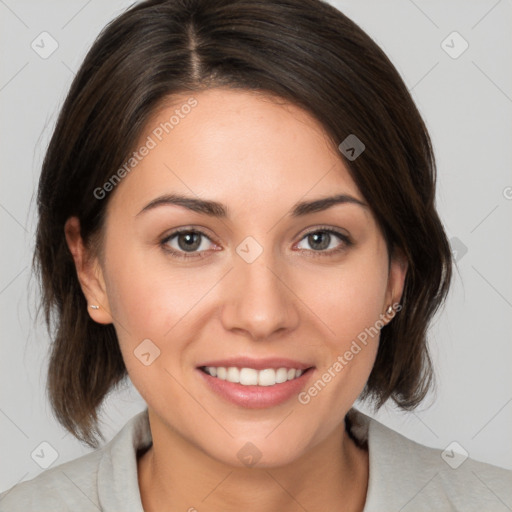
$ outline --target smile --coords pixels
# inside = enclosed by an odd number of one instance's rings
[[[305,370],[284,367],[276,369],[272,368],[266,368],[261,370],[257,370],[253,368],[221,367],[206,366],[199,368],[204,372],[213,377],[233,383],[240,384],[244,386],[272,386],[296,379],[302,375]]]

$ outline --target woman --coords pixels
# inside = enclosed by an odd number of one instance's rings
[[[317,0],[160,0],[136,4],[105,28],[82,64],[63,107],[43,165],[38,197],[39,215],[35,261],[40,272],[47,323],[55,326],[48,383],[52,406],[60,422],[79,439],[97,448],[98,411],[106,394],[128,376],[149,407],[129,421],[109,444],[80,458],[51,469],[1,495],[0,510],[98,510],[113,511],[210,510],[341,510],[345,511],[500,510],[511,504],[510,471],[468,459],[455,470],[441,458],[440,451],[418,445],[353,408],[356,398],[368,399],[377,408],[390,399],[406,410],[418,405],[432,386],[432,370],[426,342],[428,324],[448,293],[451,276],[451,250],[435,207],[435,166],[428,132],[402,80],[386,56],[362,30],[333,7]]]

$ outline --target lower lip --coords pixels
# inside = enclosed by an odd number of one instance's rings
[[[285,402],[294,396],[298,395],[303,388],[313,372],[314,368],[310,368],[303,373],[300,377],[281,383],[270,386],[251,385],[247,386],[238,383],[234,383],[214,377],[210,375],[198,368],[197,370],[210,388],[225,399],[237,405],[247,408],[261,409],[279,405]]]

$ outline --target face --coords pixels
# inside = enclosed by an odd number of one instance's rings
[[[403,262],[388,259],[386,245],[373,214],[317,120],[299,108],[253,92],[213,89],[176,98],[153,115],[136,148],[152,146],[109,195],[102,258],[79,274],[89,304],[100,304],[100,310],[89,310],[95,321],[114,324],[129,376],[160,424],[217,460],[240,467],[240,450],[249,440],[260,451],[260,467],[290,463],[333,434],[364,387],[373,366],[378,346],[378,336],[368,336],[368,329],[381,325],[387,307],[400,299],[405,271]],[[171,195],[219,203],[210,213],[204,205],[193,210],[169,201]],[[336,195],[346,199],[323,208],[297,208],[298,203],[308,203]],[[192,95],[197,103],[191,108],[182,107]],[[172,128],[162,129],[178,109]],[[207,375],[203,367],[211,365],[217,368]],[[243,383],[228,382],[240,378]]]

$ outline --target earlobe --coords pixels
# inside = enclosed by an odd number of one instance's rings
[[[396,307],[400,302],[402,297],[406,275],[408,270],[408,262],[406,257],[402,250],[396,247],[391,258],[388,280],[388,285],[385,304],[386,314],[388,318],[388,323],[393,318],[397,311],[400,311]],[[391,307],[392,309],[391,315],[389,312]]]
[[[83,241],[80,230],[80,220],[76,217],[71,217],[65,223],[64,230],[67,244],[74,261],[77,277],[85,297],[88,304],[88,312],[91,318],[98,323],[104,324],[108,324],[112,323],[112,319],[109,306],[105,283],[101,267],[96,256],[90,253]]]

